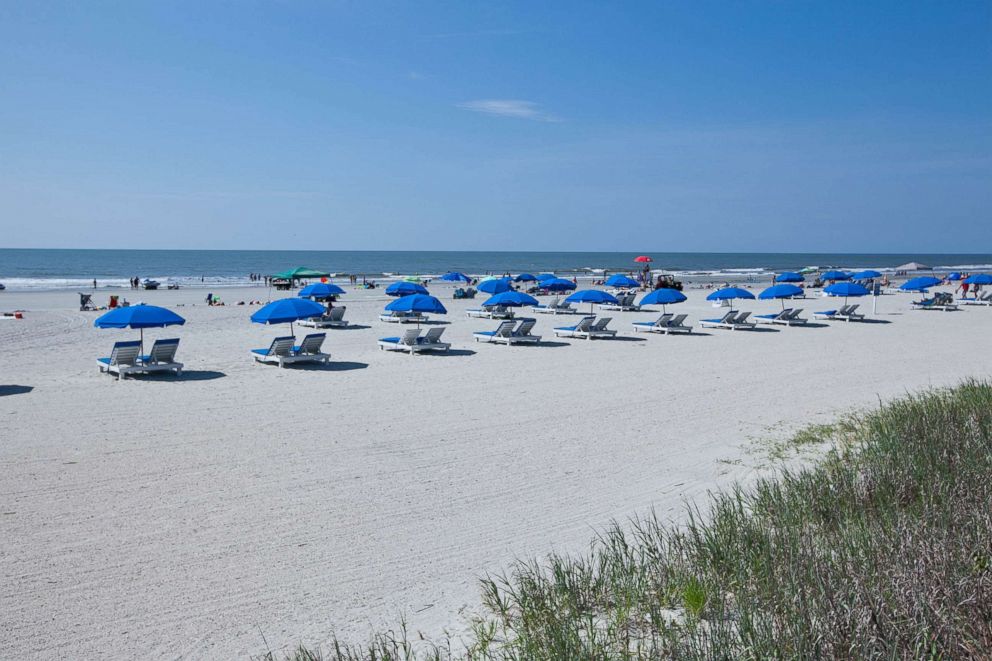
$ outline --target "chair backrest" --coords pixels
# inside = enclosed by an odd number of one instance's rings
[[[420,336],[420,329],[407,329],[402,337],[401,336],[400,344],[405,345],[412,345],[417,344]]]
[[[439,342],[445,328],[443,327],[433,327],[428,330],[420,341],[425,344],[434,344]]]
[[[602,331],[606,330],[608,325],[612,319],[612,317],[603,317],[599,318],[591,328],[591,330],[596,331]]]
[[[513,334],[513,330],[515,326],[515,322],[508,320],[500,323],[495,332],[494,335],[500,337],[508,337]]]
[[[732,323],[739,324],[744,324],[752,312],[739,312],[736,318]]]
[[[686,314],[679,314],[670,321],[668,325],[671,327],[681,327],[688,315]]]
[[[566,307],[560,303],[560,298],[561,297],[557,296],[545,306],[550,309],[556,309],[560,307]]]
[[[520,321],[519,325],[513,333],[514,335],[519,336],[529,336],[531,331],[536,324],[536,320],[532,319],[524,319]]]
[[[792,312],[792,308],[786,308],[776,315],[776,318],[781,319],[789,319]]]
[[[852,306],[848,305],[843,305],[837,310],[836,315],[839,316],[846,316],[849,312]]]
[[[664,326],[669,325],[671,320],[674,315],[671,313],[665,313],[660,316],[655,322],[654,326]]]
[[[848,309],[846,314],[851,315],[855,313],[856,311],[860,306],[859,304],[854,304],[849,306],[849,309]]]
[[[300,344],[299,354],[311,355],[320,353],[321,346],[326,337],[326,333],[315,333],[313,334],[308,334]]]
[[[734,323],[737,313],[734,311],[729,311],[720,319],[720,323]]]
[[[124,341],[122,342],[116,342],[113,347],[110,358],[110,365],[123,365],[130,366],[136,364],[140,351],[141,345],[141,341]]]
[[[327,316],[327,321],[340,321],[343,319],[346,308],[346,306],[342,306],[340,307],[332,308],[330,312]]]
[[[803,310],[802,308],[798,308],[792,310],[787,318],[789,320],[794,320],[799,318],[799,316]]]
[[[581,332],[586,332],[591,329],[594,322],[596,318],[595,316],[583,316],[575,325],[573,330]]]
[[[269,348],[268,355],[285,356],[291,355],[295,340],[295,336],[283,336],[275,338]]]
[[[173,339],[160,339],[155,341],[149,354],[149,362],[156,363],[173,363],[180,339],[175,338]]]

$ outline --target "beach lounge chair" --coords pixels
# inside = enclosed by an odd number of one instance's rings
[[[936,293],[931,298],[913,302],[912,305],[913,309],[924,310],[957,311],[958,307],[955,303],[952,296],[946,293]]]
[[[466,315],[471,318],[507,319],[511,319],[515,316],[513,310],[505,306],[491,306],[493,307],[470,308],[466,310]]]
[[[560,337],[575,337],[590,338],[589,332],[596,318],[595,316],[585,316],[572,326],[560,327],[553,328],[555,336]]]
[[[857,304],[852,305],[845,305],[838,309],[815,312],[813,316],[818,319],[851,321],[858,321],[864,318],[864,315],[856,313],[856,309],[860,306]]]
[[[92,294],[79,293],[80,299],[80,311],[94,311],[98,308],[93,304],[92,299]]]
[[[383,313],[379,317],[380,321],[392,323],[419,323],[427,321],[427,316],[421,313],[412,312],[388,311]]]
[[[656,332],[663,332],[674,315],[670,313],[665,313],[653,322],[645,321],[640,321],[632,322],[635,331]]]
[[[608,303],[600,304],[600,310],[626,311],[639,311],[641,307],[633,302],[636,298],[636,292],[627,292],[629,293],[621,294],[616,296],[618,303],[616,304]]]
[[[692,326],[684,323],[688,315],[686,314],[679,314],[670,320],[663,329],[659,329],[659,332],[664,332],[665,334],[674,333],[692,333]]]
[[[316,328],[327,328],[346,327],[349,322],[343,319],[347,306],[331,308],[330,312],[322,316],[301,320],[297,322],[300,326]]]
[[[734,320],[736,319],[736,312],[731,311],[726,313],[725,313],[723,317],[719,319],[706,319],[700,320],[700,325],[705,328],[728,328],[733,329]]]
[[[784,308],[781,312],[770,314],[756,315],[755,318],[758,323],[774,323],[783,321],[788,319],[792,311],[792,308]]]
[[[402,337],[393,337],[383,338],[378,341],[380,349],[394,351],[406,351],[413,354],[425,351],[446,351],[450,348],[450,344],[441,342],[440,338],[445,329],[441,327],[436,327],[428,330],[424,336],[420,336],[420,331],[416,329],[407,330]]]
[[[101,372],[113,373],[117,374],[119,380],[123,379],[126,374],[139,372],[143,369],[138,365],[141,341],[123,341],[114,343],[110,357],[97,358],[97,362]]]
[[[571,314],[576,312],[576,310],[572,308],[570,303],[560,301],[560,299],[556,297],[554,300],[546,304],[540,304],[532,306],[532,310],[536,312],[548,314]]]
[[[536,319],[525,318],[520,320],[519,324],[512,334],[510,344],[519,343],[537,343],[541,341],[541,336],[532,335],[531,332],[536,324]]]
[[[479,331],[472,334],[476,341],[494,342],[503,339],[511,337],[515,326],[515,321],[508,320],[500,323],[494,331]]]
[[[251,354],[257,362],[273,363],[281,367],[291,364],[305,362],[318,362],[327,363],[331,355],[319,352],[326,335],[322,333],[307,335],[299,346],[295,346],[295,336],[276,337],[268,349],[251,349]]]
[[[535,343],[540,341],[542,337],[533,335],[531,331],[537,322],[533,319],[526,318],[521,320],[516,329],[513,321],[502,321],[495,331],[481,331],[473,334],[476,341],[482,341],[500,343],[504,343],[508,345],[516,344]]]
[[[180,340],[176,338],[173,339],[160,339],[155,341],[149,353],[138,358],[138,364],[143,372],[147,373],[165,371],[174,371],[178,377],[184,365],[174,360]]]
[[[804,308],[797,308],[791,310],[788,315],[772,321],[772,323],[776,324],[792,326],[797,325],[803,325],[807,324],[809,320],[800,316]]]

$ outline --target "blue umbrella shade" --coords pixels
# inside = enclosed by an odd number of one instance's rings
[[[297,297],[298,298],[286,298],[274,301],[264,306],[250,316],[252,322],[262,324],[272,324],[291,323],[299,320],[323,315],[326,311],[323,306],[311,300]]]
[[[398,297],[416,294],[429,295],[428,290],[421,285],[414,283],[403,281],[393,283],[384,291],[388,295]]]
[[[641,299],[639,306],[657,304],[664,305],[681,303],[687,300],[687,297],[681,292],[677,290],[669,288],[661,288],[651,291]]]
[[[870,294],[869,290],[862,285],[850,282],[838,282],[830,285],[824,288],[824,292],[833,296],[854,297],[864,296]]]
[[[802,288],[791,284],[779,284],[766,289],[759,294],[758,298],[764,300],[786,298],[802,295],[804,293]]]
[[[577,291],[566,298],[564,302],[573,303],[580,303],[601,304],[605,303],[612,304],[617,304],[619,303],[615,297],[608,293],[600,290],[590,289]]]
[[[412,294],[397,299],[386,305],[385,310],[399,312],[414,312],[427,313],[446,314],[447,310],[438,299],[432,296],[423,294]]]
[[[529,273],[521,273],[514,278],[514,281],[519,282],[532,282],[538,280],[535,276]]]
[[[557,277],[553,274],[549,273],[543,273],[536,276],[536,280],[540,282],[547,280],[555,279]]]
[[[875,270],[871,270],[869,269],[850,274],[850,279],[855,281],[862,280],[867,280],[881,277],[881,273]]]
[[[755,297],[750,291],[735,287],[727,287],[711,292],[706,298],[706,300],[717,301],[739,299],[754,299]]]
[[[850,280],[851,276],[846,272],[835,270],[829,270],[820,275],[820,279],[824,281],[843,281]]]
[[[964,280],[964,283],[971,285],[984,285],[982,286],[992,285],[992,275],[986,274],[977,274],[970,276]]]
[[[480,291],[491,294],[496,294],[508,291],[512,289],[510,280],[506,278],[487,280],[479,284],[477,288]]]
[[[453,282],[471,282],[471,278],[463,273],[457,272],[448,272],[438,278],[442,281]]]
[[[937,278],[932,276],[921,276],[919,277],[913,278],[901,285],[899,289],[906,291],[925,291],[931,287],[939,285],[941,281]]]
[[[949,281],[957,281],[961,280],[963,276],[960,272],[952,272],[947,276]]]
[[[508,307],[518,307],[528,305],[539,305],[537,299],[525,293],[517,291],[506,291],[495,295],[486,300],[481,307],[505,306]]]
[[[136,305],[117,308],[101,316],[94,321],[94,326],[98,328],[114,328],[119,329],[130,328],[134,329],[155,328],[184,324],[186,320],[170,310],[158,306],[142,305]]]
[[[346,292],[340,287],[330,283],[315,283],[305,287],[299,292],[298,296],[303,298],[326,299],[335,296],[344,294]]]
[[[804,282],[804,276],[797,272],[782,272],[775,277],[775,282],[782,283],[791,283]]]
[[[618,288],[637,287],[641,284],[638,281],[623,274],[614,274],[605,281],[606,286]]]
[[[564,291],[576,289],[576,285],[571,281],[559,278],[543,279],[539,281],[538,286],[549,291]]]

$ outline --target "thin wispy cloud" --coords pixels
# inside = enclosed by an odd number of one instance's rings
[[[459,108],[485,114],[520,119],[549,122],[562,121],[557,117],[544,111],[539,104],[531,101],[508,99],[483,99],[464,102],[457,104]]]

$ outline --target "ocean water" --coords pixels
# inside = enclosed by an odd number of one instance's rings
[[[130,277],[151,278],[163,283],[174,282],[184,287],[224,287],[250,284],[249,273],[267,274],[301,266],[325,270],[342,279],[351,273],[380,281],[408,275],[432,276],[453,270],[475,275],[529,272],[552,272],[567,277],[638,270],[642,265],[633,263],[638,253],[592,252],[305,251],[114,250],[29,249],[0,249],[0,282],[10,290],[65,289],[90,288],[95,278],[101,288],[127,287]],[[869,268],[887,271],[912,260],[940,270],[992,271],[992,254],[844,254],[812,253],[649,253],[653,260],[652,269],[698,279],[753,275],[755,280],[766,279],[771,273],[811,266],[854,269]]]

